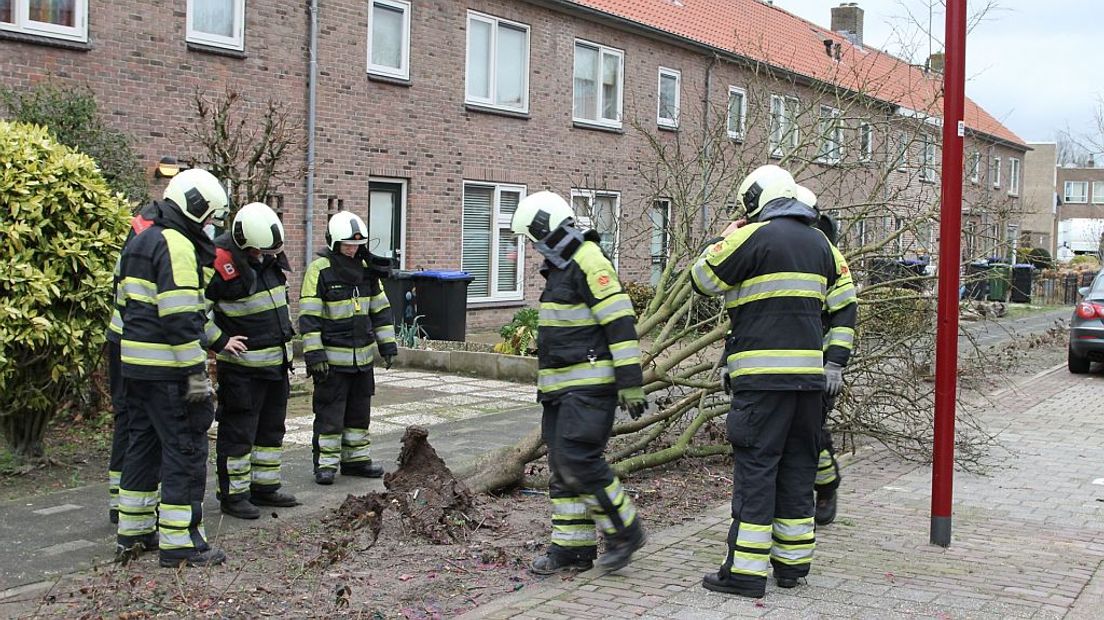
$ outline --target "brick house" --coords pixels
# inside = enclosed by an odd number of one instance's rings
[[[1095,253],[1099,247],[1099,242],[1104,233],[1104,168],[1095,167],[1090,160],[1088,167],[1059,166],[1056,170],[1055,189],[1058,198],[1056,210],[1057,244],[1069,243],[1076,253]]]
[[[279,190],[292,261],[299,268],[321,244],[328,213],[341,208],[355,211],[369,223],[377,253],[393,253],[405,268],[462,268],[477,276],[469,291],[469,327],[497,327],[519,306],[534,303],[540,284],[538,257],[508,233],[509,213],[524,194],[548,188],[569,196],[586,223],[598,229],[625,279],[647,282],[664,266],[678,220],[697,232],[723,218],[730,187],[713,187],[695,211],[672,212],[681,201],[643,179],[658,154],[709,143],[716,128],[726,149],[742,159],[734,171],[774,160],[790,168],[845,220],[846,242],[858,248],[888,240],[878,251],[888,256],[923,256],[935,253],[941,104],[939,59],[917,67],[862,44],[862,11],[852,3],[831,9],[832,28],[821,27],[757,0],[471,0],[460,2],[417,0],[115,0],[0,0],[0,85],[20,88],[47,78],[89,84],[116,125],[132,135],[151,172],[162,155],[195,157],[179,130],[195,120],[191,93],[236,88],[257,107],[272,97],[303,118],[309,115],[313,8],[317,26],[313,179],[285,179]],[[967,101],[965,257],[1005,253],[1015,237],[1024,142],[971,101]],[[914,225],[920,212],[930,213],[924,224]]]

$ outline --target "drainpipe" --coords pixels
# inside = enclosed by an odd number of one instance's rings
[[[703,238],[707,236],[708,228],[708,202],[706,198],[709,194],[709,175],[711,168],[709,161],[710,154],[709,131],[709,98],[711,90],[711,83],[712,71],[717,61],[717,57],[715,53],[706,69],[705,78],[705,84],[703,98],[702,139],[703,150],[702,158],[706,165],[703,170],[702,179],[702,203],[700,209],[701,227]]]
[[[311,0],[309,9],[310,17],[309,44],[308,97],[307,126],[307,161],[306,184],[306,198],[304,218],[305,231],[304,252],[304,268],[308,267],[312,260],[313,224],[315,197],[315,154],[316,148],[315,137],[317,92],[318,16],[319,4],[318,0]]]

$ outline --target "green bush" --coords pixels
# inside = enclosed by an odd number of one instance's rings
[[[1082,254],[1074,257],[1070,262],[1070,267],[1077,269],[1085,269],[1092,270],[1099,269],[1101,265],[1099,259],[1095,255],[1087,254]]]
[[[632,281],[626,281],[622,282],[625,293],[629,296],[638,319],[643,314],[655,296],[655,288],[649,284]]]
[[[123,133],[108,126],[99,111],[95,96],[89,87],[61,86],[46,82],[26,91],[0,90],[0,98],[12,121],[45,126],[55,140],[89,156],[96,162],[107,184],[113,191],[123,193],[131,203],[144,203],[148,197],[148,182],[138,156],[130,145],[128,137]]]
[[[524,308],[516,312],[511,322],[503,326],[499,332],[504,341],[496,344],[494,348],[496,352],[513,355],[535,354],[536,340],[539,321],[539,311],[534,308]]]
[[[101,357],[104,332],[110,315],[112,271],[128,225],[129,213],[123,195],[111,193],[93,159],[55,142],[45,128],[0,121],[0,264],[5,265],[0,271],[0,429],[13,452],[22,457],[42,456],[42,437],[50,417],[81,393]]]
[[[1036,248],[1026,248],[1026,252],[1023,252],[1020,262],[1024,262],[1032,264],[1037,269],[1049,269],[1054,267],[1054,261],[1049,251],[1044,248],[1038,247]]]

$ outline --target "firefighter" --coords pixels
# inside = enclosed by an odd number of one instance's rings
[[[106,334],[109,387],[113,414],[113,432],[109,463],[109,519],[112,524],[118,524],[118,499],[119,487],[128,438],[128,418],[126,410],[125,385],[121,370],[120,345],[123,328],[119,281],[119,262],[117,261],[113,277],[113,310]],[[160,205],[156,200],[144,206],[131,220],[131,228],[124,243],[124,249],[134,237],[155,224],[160,215]]]
[[[552,537],[548,552],[532,561],[530,571],[542,575],[591,569],[597,557],[596,525],[605,535],[607,551],[596,564],[609,572],[625,567],[645,542],[645,534],[634,504],[603,457],[618,404],[636,420],[647,408],[633,308],[608,257],[602,252],[597,232],[576,229],[573,211],[562,197],[544,190],[521,200],[512,219],[511,230],[530,239],[545,259],[541,271],[547,282],[540,298],[538,341],[538,397],[543,406],[542,437],[547,446],[550,471],[549,495],[552,503]]]
[[[301,289],[299,326],[303,337],[305,361],[315,386],[313,398],[314,422],[313,445],[315,482],[322,485],[333,484],[339,464],[342,475],[376,478],[383,476],[383,468],[372,463],[369,434],[371,397],[374,393],[373,363],[381,356],[385,368],[390,368],[397,351],[389,304],[379,279],[387,275],[390,264],[388,260],[372,255],[366,250],[367,228],[359,217],[343,210],[329,220],[326,235],[327,248],[308,267]]]
[[[285,236],[283,226],[275,212],[264,203],[249,203],[236,213],[230,230],[215,239],[214,276],[206,290],[206,298],[212,302],[214,323],[209,323],[211,348],[218,351],[234,335],[244,338],[249,349],[237,354],[218,353],[218,394],[216,456],[220,509],[225,514],[244,519],[255,519],[261,516],[257,506],[291,507],[299,504],[293,495],[281,492],[281,460],[292,358],[291,344],[294,333],[289,315],[286,272],[291,270],[283,248]]]
[[[835,456],[832,436],[827,424],[829,416],[843,387],[842,373],[849,360],[855,337],[854,325],[857,312],[857,303],[846,303],[843,307],[831,308],[826,307],[822,313],[824,336],[826,388],[824,395],[823,420],[820,432],[820,448],[815,486],[815,521],[817,525],[827,525],[833,522],[837,513],[837,492],[841,479],[838,462]],[[847,265],[836,245],[838,238],[838,225],[829,214],[819,213],[816,225],[831,243],[833,252],[839,264]],[[817,208],[817,198],[815,194],[803,186],[798,186],[797,199],[810,207]],[[854,286],[849,271],[844,269],[836,284],[836,290],[842,291]],[[833,298],[834,290],[828,292],[828,297]]]
[[[128,445],[120,482],[117,550],[123,554],[136,548],[160,548],[160,564],[166,567],[215,565],[225,561],[225,553],[208,545],[202,522],[208,448],[206,432],[214,416],[206,364],[205,305],[203,299],[204,269],[214,258],[213,244],[202,228],[227,208],[227,194],[217,179],[207,171],[191,168],[172,178],[165,191],[157,222],[130,242],[119,259],[123,331],[120,344],[122,374],[125,380],[128,423]],[[241,352],[245,345],[240,340],[226,345],[232,351]],[[160,506],[157,491],[158,477],[161,481]]]
[[[779,587],[792,588],[809,573],[815,541],[813,487],[817,469],[818,435],[822,420],[826,370],[823,349],[822,308],[840,308],[854,301],[854,287],[836,285],[847,270],[822,233],[812,227],[818,214],[796,199],[797,186],[788,172],[774,165],[757,168],[741,183],[737,198],[746,215],[746,222],[733,222],[720,238],[711,241],[691,269],[694,290],[708,296],[723,295],[733,331],[726,365],[733,394],[726,427],[734,458],[732,515],[726,559],[718,572],[705,575],[703,585],[706,589],[756,598],[764,596],[769,565]]]

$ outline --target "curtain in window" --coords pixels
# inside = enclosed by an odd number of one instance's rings
[[[661,75],[660,82],[660,100],[659,117],[663,119],[676,120],[677,92],[677,78],[670,75]]]
[[[735,134],[743,132],[742,114],[743,106],[743,94],[736,92],[731,92],[729,96],[728,115],[728,131]]]
[[[597,121],[597,99],[598,51],[592,48],[576,45],[574,61],[574,117]]]
[[[12,13],[13,9],[12,4],[12,0],[0,0],[0,22],[10,23],[14,23],[14,17]]]
[[[462,269],[474,277],[468,288],[468,297],[486,297],[490,295],[490,274],[492,231],[492,220],[494,212],[494,187],[466,186],[464,192],[462,238]]]
[[[602,83],[603,111],[602,115],[604,119],[615,121],[619,120],[618,98],[619,86],[620,59],[612,54],[605,54],[603,58],[603,76]]]
[[[234,15],[234,6],[235,0],[193,0],[193,13],[192,17],[193,29],[200,32],[226,37],[233,37],[235,32]]]
[[[668,213],[669,203],[665,201],[656,201],[650,213],[652,231],[650,247],[651,265],[651,276],[650,281],[653,286],[657,284],[667,264],[669,226],[668,219]]]
[[[481,99],[489,99],[491,95],[490,90],[491,34],[492,25],[484,21],[469,19],[468,57],[467,61],[468,71],[467,81],[468,95]]]
[[[783,100],[779,97],[772,96],[770,106],[770,146],[772,154],[779,154],[783,135],[783,117],[784,113],[783,106]]]
[[[617,210],[617,197],[599,195],[594,198],[593,205],[593,227],[601,236],[601,245],[608,255],[612,258],[616,256]]]
[[[377,4],[373,6],[372,25],[372,64],[389,67],[396,69],[402,69],[402,59],[404,28],[404,19],[403,10],[389,6]]]
[[[510,221],[520,201],[520,192],[502,191],[500,195],[500,201],[498,213],[498,267],[496,292],[503,293],[517,292],[518,286],[519,239],[510,228]]]
[[[526,50],[526,31],[501,24],[498,29],[498,36],[496,54],[496,104],[522,108],[524,103]]]
[[[70,27],[75,27],[76,13],[76,0],[29,0],[29,6],[30,20],[38,22]],[[5,14],[4,5],[8,5],[7,12],[10,16],[11,8],[11,1],[0,2],[0,18]]]

